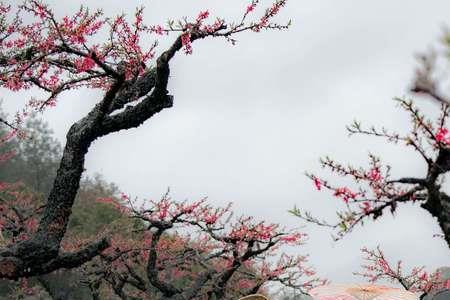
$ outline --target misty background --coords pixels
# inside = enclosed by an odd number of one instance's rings
[[[221,39],[197,40],[193,45],[194,54],[189,57],[179,52],[172,62],[169,91],[174,97],[174,107],[163,111],[138,128],[110,135],[95,142],[88,153],[86,164],[87,174],[102,173],[107,181],[115,182],[123,192],[142,199],[159,198],[170,186],[172,198],[197,200],[207,195],[212,205],[223,205],[233,201],[235,214],[243,214],[301,229],[311,235],[308,244],[295,250],[302,254],[310,253],[310,263],[315,266],[319,275],[336,282],[359,282],[363,280],[351,274],[363,263],[359,248],[381,246],[388,258],[404,260],[405,266],[426,265],[430,271],[450,263],[447,247],[443,240],[432,235],[441,233],[437,223],[425,210],[416,205],[402,205],[394,218],[388,214],[378,221],[359,227],[339,242],[333,242],[327,229],[305,224],[287,212],[294,206],[312,211],[318,216],[332,220],[341,201],[324,192],[317,192],[303,173],[307,171],[327,175],[320,168],[318,158],[329,155],[344,163],[367,166],[369,152],[379,155],[393,167],[393,176],[411,176],[425,173],[425,165],[417,154],[403,146],[390,145],[381,140],[360,136],[348,137],[345,126],[356,119],[367,125],[378,125],[405,132],[410,126],[407,114],[402,112],[391,99],[396,96],[406,96],[417,64],[414,55],[437,43],[450,19],[450,2],[445,0],[425,1],[291,0],[276,19],[282,23],[292,18],[293,25],[288,31],[241,34],[235,47]],[[63,1],[47,1],[60,16],[74,12],[82,4],[104,9],[105,15],[133,14],[137,6],[145,5],[145,23],[163,25],[168,18],[195,17],[200,10],[208,9],[212,17],[219,16],[229,21],[238,20],[248,3],[244,1],[194,0]],[[47,110],[43,115],[62,143],[71,124],[85,115],[101,96],[99,91],[78,90],[61,95],[57,107]],[[11,114],[20,109],[29,98],[23,94],[3,93],[4,105]],[[431,115],[438,112],[438,106],[425,99],[416,100]],[[176,37],[170,36],[160,42],[160,51]],[[269,6],[271,1],[261,1],[261,6]]]

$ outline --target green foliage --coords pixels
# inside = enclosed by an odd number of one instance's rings
[[[69,225],[69,233],[82,237],[90,237],[99,233],[105,226],[110,224],[123,218],[120,213],[113,207],[105,203],[101,203],[96,200],[99,198],[113,198],[117,197],[118,189],[114,184],[107,183],[99,174],[93,177],[85,177],[81,182],[79,191],[73,207],[73,212],[70,218]]]
[[[9,151],[13,150],[17,153],[12,159],[4,163],[0,171],[0,181],[7,181],[11,182],[20,181],[36,192],[47,196],[51,188],[61,156],[61,144],[52,136],[53,132],[49,127],[47,123],[39,119],[36,115],[32,115],[26,122],[23,127],[25,137],[18,139],[17,138],[2,146],[2,151]],[[3,126],[0,130],[0,134],[5,134],[7,129]]]

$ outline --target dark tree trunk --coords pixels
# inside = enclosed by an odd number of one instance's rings
[[[427,201],[421,206],[425,209],[430,212],[433,217],[437,218],[439,225],[442,230],[443,234],[449,248],[450,248],[450,197],[446,194],[442,192],[431,193]]]

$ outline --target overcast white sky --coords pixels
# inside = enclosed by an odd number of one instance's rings
[[[320,171],[318,160],[320,156],[331,155],[343,162],[366,165],[368,151],[379,154],[394,167],[394,176],[423,174],[424,166],[415,153],[364,137],[348,138],[345,128],[355,118],[369,125],[385,125],[394,129],[408,130],[408,120],[391,99],[395,96],[406,95],[415,65],[414,54],[426,49],[440,37],[443,27],[450,19],[450,2],[446,0],[422,1],[417,0],[375,1],[347,0],[291,0],[278,19],[294,21],[292,28],[284,32],[268,32],[241,35],[238,45],[232,46],[220,40],[204,40],[194,44],[193,56],[178,55],[173,61],[169,91],[175,96],[175,107],[164,111],[137,129],[109,136],[93,143],[87,158],[86,169],[89,174],[99,172],[130,195],[146,198],[157,198],[170,186],[174,198],[182,200],[208,196],[211,203],[219,205],[233,201],[235,211],[293,227],[301,227],[300,221],[286,212],[295,205],[311,210],[320,216],[332,218],[339,201],[327,194],[316,192],[307,178],[303,175],[305,171]],[[440,232],[436,222],[420,207],[401,207],[396,217],[387,216],[354,232],[338,243],[332,242],[329,231],[311,226],[302,229],[311,234],[308,245],[298,249],[298,253],[309,253],[320,275],[337,282],[360,281],[351,274],[358,270],[361,262],[360,247],[381,245],[390,258],[403,259],[407,265],[427,265],[432,269],[442,265],[450,265],[449,251],[443,241],[431,236]],[[136,6],[146,5],[145,19],[150,23],[161,24],[169,17],[195,16],[201,10],[208,9],[213,16],[238,17],[248,3],[240,0],[194,0],[63,1],[49,1],[59,14],[71,12],[82,3],[103,8],[106,14],[133,13]],[[70,125],[85,114],[98,98],[96,93],[78,92],[62,97],[57,107],[43,114],[62,142]],[[14,111],[20,102],[5,95],[5,103],[10,111]]]

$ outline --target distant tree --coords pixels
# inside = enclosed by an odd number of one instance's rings
[[[15,152],[8,160],[4,161],[0,173],[0,181],[13,183],[26,187],[30,193],[36,193],[35,197],[47,196],[54,179],[62,155],[60,143],[53,136],[53,132],[45,121],[34,115],[29,117],[21,128],[22,138],[12,138],[8,142],[0,145],[0,152]],[[97,235],[100,230],[122,216],[110,206],[94,201],[98,198],[113,197],[119,196],[119,191],[117,186],[104,180],[99,173],[91,177],[85,176],[80,182],[80,188],[77,195],[68,227],[71,234],[89,236]],[[5,126],[0,126],[0,134],[6,135]],[[5,115],[0,112],[0,116]]]
[[[96,236],[109,226],[114,226],[115,230],[120,230],[120,225],[124,222],[133,223],[128,218],[124,218],[122,214],[109,205],[96,201],[99,198],[115,198],[120,199],[117,185],[106,182],[98,173],[93,177],[86,177],[81,180],[79,190],[73,207],[73,211],[68,224],[68,235],[87,238]]]
[[[202,39],[218,37],[234,43],[236,34],[246,31],[260,32],[264,29],[286,29],[288,25],[279,25],[271,21],[288,1],[276,0],[258,17],[253,18],[261,1],[253,0],[247,5],[237,22],[229,23],[219,17],[208,24],[209,11],[201,11],[196,18],[169,22],[167,26],[156,25],[148,26],[143,23],[143,9],[138,9],[131,23],[123,15],[113,18],[105,18],[101,11],[92,11],[83,7],[74,15],[58,18],[44,2],[36,0],[25,0],[21,4],[10,6],[0,2],[0,86],[14,92],[34,88],[46,94],[44,99],[32,98],[14,122],[1,120],[15,130],[30,111],[41,110],[58,104],[58,96],[63,92],[83,87],[103,90],[104,94],[91,111],[69,129],[60,164],[36,230],[31,232],[26,239],[13,242],[0,250],[0,277],[14,279],[48,273],[57,269],[77,267],[97,256],[111,245],[109,238],[104,237],[81,248],[70,247],[73,252],[62,252],[62,246],[84,168],[85,155],[93,141],[112,133],[137,127],[160,111],[173,105],[173,98],[167,90],[170,72],[170,62],[177,52],[192,53],[192,43]],[[157,42],[149,43],[147,37],[164,37],[172,33],[178,35],[169,47],[157,55]]]
[[[36,114],[34,114],[26,120],[21,129],[23,136],[19,139],[15,139],[2,146],[4,151],[8,148],[14,150],[15,154],[11,159],[6,162],[0,171],[0,181],[14,182],[20,181],[36,192],[41,193],[46,197],[51,189],[62,154],[60,143],[52,136],[53,132],[49,127],[47,123],[38,118]],[[3,134],[6,134],[6,127],[2,125]]]
[[[14,152],[13,156],[9,156],[8,160],[4,161],[0,169],[0,175],[4,186],[6,182],[11,182],[8,189],[4,189],[0,194],[2,199],[11,201],[0,206],[0,220],[2,220],[0,241],[3,242],[26,231],[30,223],[21,226],[16,212],[21,214],[22,218],[26,217],[31,212],[35,212],[33,221],[36,225],[40,211],[36,211],[37,205],[42,206],[45,200],[42,196],[46,194],[53,181],[60,158],[60,144],[53,136],[46,123],[35,116],[31,116],[21,129],[23,134],[20,139],[9,138],[8,142],[0,144],[0,153],[7,153]],[[119,196],[118,189],[114,184],[108,184],[99,174],[91,178],[85,177],[81,182],[68,227],[68,235],[79,238],[85,238],[98,235],[104,228],[113,224],[116,229],[134,221],[122,217],[117,211],[109,205],[97,202],[97,198]],[[67,270],[54,274],[39,276],[28,281],[14,282],[0,280],[0,298],[4,297],[9,299],[25,297],[25,299],[38,297],[46,300],[45,291],[50,299],[92,299],[89,289],[83,285],[82,274],[79,270],[71,271]],[[21,193],[28,202],[18,201],[12,201],[17,193]],[[1,137],[6,134],[5,126],[0,126]],[[15,209],[3,209],[8,206]]]

